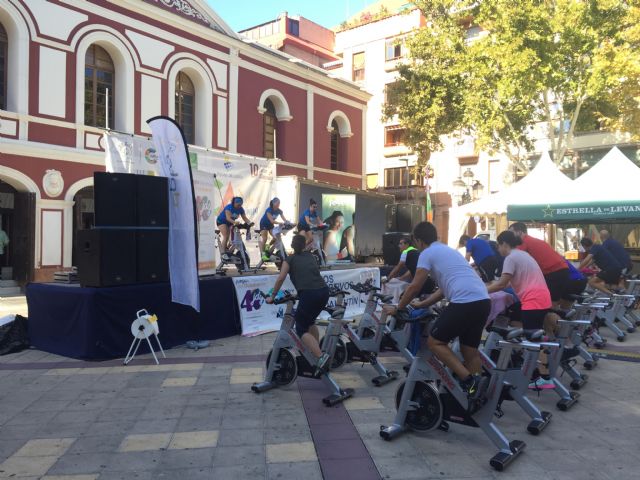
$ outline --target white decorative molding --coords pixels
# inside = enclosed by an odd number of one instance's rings
[[[175,50],[174,46],[166,43],[131,30],[126,29],[125,32],[127,36],[133,43],[137,49],[142,64],[157,69],[161,69],[167,57]]]
[[[17,135],[18,121],[13,119],[0,118],[0,135],[15,137]]]
[[[228,67],[226,64],[211,59],[207,59],[207,62],[211,69],[212,70],[217,87],[223,90],[227,90],[227,75]]]
[[[40,33],[60,40],[66,41],[73,30],[79,25],[88,20],[88,15],[75,11],[45,0],[28,0],[28,6],[36,20]]]
[[[141,75],[141,94],[140,103],[141,107],[140,126],[140,130],[151,135],[151,130],[146,121],[161,114],[161,104],[160,100],[162,95],[162,82],[160,79],[146,75]]]
[[[217,143],[218,147],[223,148],[227,148],[227,120],[228,102],[227,98],[221,97],[217,97]]]
[[[64,180],[60,171],[52,169],[48,169],[43,177],[42,184],[44,192],[50,197],[55,198],[59,196],[63,192],[64,188]]]
[[[163,4],[165,6],[173,9],[182,14],[193,18],[205,24],[210,25],[209,19],[205,17],[202,13],[193,7],[188,1],[184,0],[153,0],[157,3]]]
[[[266,89],[261,96],[257,108],[258,113],[262,115],[266,110],[263,106],[267,99],[271,100],[275,108],[276,117],[278,121],[289,121],[293,119],[287,102],[283,94],[279,91],[275,89]]]
[[[344,138],[348,138],[354,135],[351,129],[350,122],[346,114],[339,110],[335,110],[330,114],[326,128],[329,133],[333,132],[332,123],[334,119],[338,126],[340,137]]]
[[[38,112],[42,114],[49,115],[61,118],[65,118],[66,104],[66,67],[67,53],[56,49],[40,46],[39,59],[39,68],[38,89],[39,93],[38,102]]]

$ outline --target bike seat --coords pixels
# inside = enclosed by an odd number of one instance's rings
[[[374,297],[378,299],[383,303],[387,303],[392,301],[393,299],[393,295],[379,294],[375,293],[377,294],[374,294]]]
[[[339,318],[343,316],[345,311],[345,307],[335,306],[326,306],[322,309],[325,311],[333,318]]]
[[[261,231],[262,230],[256,229],[254,229],[254,232],[259,234]]]
[[[215,234],[219,234],[220,232],[220,230],[215,230],[215,232],[214,230]]]
[[[545,334],[544,330],[540,329],[524,329],[523,332],[525,337],[528,341],[535,342],[540,342],[544,340]]]
[[[571,294],[567,295],[569,299],[580,302],[583,301],[589,297],[588,295],[582,294]]]
[[[496,333],[501,336],[505,340],[511,340],[523,334],[523,330],[519,328],[509,327],[505,327],[493,325],[489,327],[488,326],[487,331]]]

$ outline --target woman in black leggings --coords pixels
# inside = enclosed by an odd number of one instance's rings
[[[293,237],[291,245],[294,251],[293,255],[287,257],[283,263],[281,270],[270,296],[266,298],[266,303],[273,303],[273,300],[277,295],[288,274],[298,294],[298,303],[295,315],[295,328],[302,341],[312,354],[318,358],[316,366],[320,370],[324,368],[330,357],[322,352],[319,343],[319,331],[314,322],[329,300],[329,289],[321,275],[315,255],[305,250],[306,236],[298,234]]]

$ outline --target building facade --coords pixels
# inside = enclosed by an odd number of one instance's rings
[[[130,0],[0,0],[0,220],[11,241],[8,251],[0,259],[2,266],[13,266],[14,277],[21,282],[51,279],[54,271],[73,265],[74,230],[90,224],[93,207],[92,172],[104,169],[103,133],[106,128],[137,135],[150,135],[146,120],[157,115],[169,115],[181,123],[189,144],[255,156],[277,158],[278,175],[296,175],[361,189],[365,182],[364,157],[368,94],[355,84],[333,78],[320,69],[253,42],[241,39],[204,1]]]
[[[238,32],[242,37],[246,38],[305,61],[320,68],[326,63],[339,59],[334,53],[335,41],[335,36],[333,31],[300,16],[290,16],[287,12],[283,12],[276,19]]]

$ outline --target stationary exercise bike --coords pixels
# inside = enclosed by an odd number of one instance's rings
[[[392,425],[380,427],[380,436],[387,441],[392,440],[408,429],[425,432],[437,429],[448,431],[450,422],[480,428],[500,451],[490,459],[490,465],[500,472],[520,455],[526,446],[524,442],[516,440],[510,442],[493,422],[495,412],[502,393],[506,371],[511,355],[517,344],[503,341],[500,345],[500,355],[495,367],[490,373],[488,386],[475,405],[470,405],[470,400],[453,376],[428,348],[424,348],[413,360],[406,381],[397,388],[396,403],[397,413]],[[404,310],[396,314],[403,321],[421,321],[420,317],[411,319]]]
[[[294,224],[288,222],[281,225],[275,225],[273,228],[271,233],[273,237],[274,241],[268,251],[269,259],[265,261],[261,258],[260,262],[255,266],[256,270],[264,268],[264,264],[268,262],[274,263],[279,270],[282,264],[287,257],[286,250],[282,238],[283,235],[285,235],[294,228]],[[260,234],[261,230],[254,230],[256,234]]]
[[[371,382],[376,386],[380,386],[398,378],[398,372],[388,370],[379,360],[378,355],[381,350],[381,344],[385,335],[386,315],[383,311],[378,317],[375,312],[379,301],[386,303],[390,301],[393,296],[376,293],[379,289],[369,283],[365,284],[360,283],[351,285],[351,289],[359,293],[369,293],[364,313],[356,329],[347,322],[335,323],[330,322],[321,343],[322,347],[334,360],[331,364],[332,369],[337,368],[347,361],[358,361],[371,364],[378,374]],[[349,339],[345,346],[343,339],[344,334]],[[346,347],[346,358],[342,351]]]
[[[487,328],[488,335],[480,352],[483,369],[489,374],[496,368],[503,342],[516,343],[509,363],[503,378],[504,383],[500,399],[496,407],[496,415],[501,418],[502,414],[501,404],[505,400],[514,400],[531,419],[527,427],[528,432],[534,435],[541,433],[548,424],[552,416],[550,412],[542,411],[527,397],[528,387],[537,364],[541,348],[559,348],[558,344],[541,341],[544,336],[544,330],[524,330],[520,328],[505,327],[496,325],[492,325]],[[522,341],[524,337],[527,341]]]
[[[325,231],[329,228],[327,224],[323,224],[318,226],[312,226],[310,229],[312,233],[313,239],[310,251],[315,256],[319,266],[322,267],[328,267],[327,262],[326,255],[324,251],[322,246],[323,240],[323,235]]]
[[[246,230],[246,236],[247,240],[251,240],[251,234],[250,229],[253,223],[247,224],[234,224],[230,227],[230,242],[231,248],[227,251],[221,243],[221,239],[220,230],[215,229],[216,241],[220,254],[220,263],[216,270],[216,274],[221,275],[225,275],[225,265],[234,265],[237,269],[239,273],[244,273],[250,271],[249,257],[244,243],[242,239],[241,230]]]
[[[280,329],[277,335],[272,348],[268,355],[266,363],[267,369],[264,382],[254,383],[251,388],[253,392],[260,393],[274,388],[287,386],[294,382],[298,376],[322,380],[331,393],[322,400],[326,406],[333,406],[353,396],[354,390],[350,388],[342,389],[331,376],[328,371],[316,372],[316,358],[304,344],[296,332],[293,308],[298,296],[286,291],[283,297],[274,300],[274,305],[287,304]],[[344,315],[344,309],[340,307],[324,307],[330,314],[340,317]],[[260,292],[264,299],[268,296]]]

